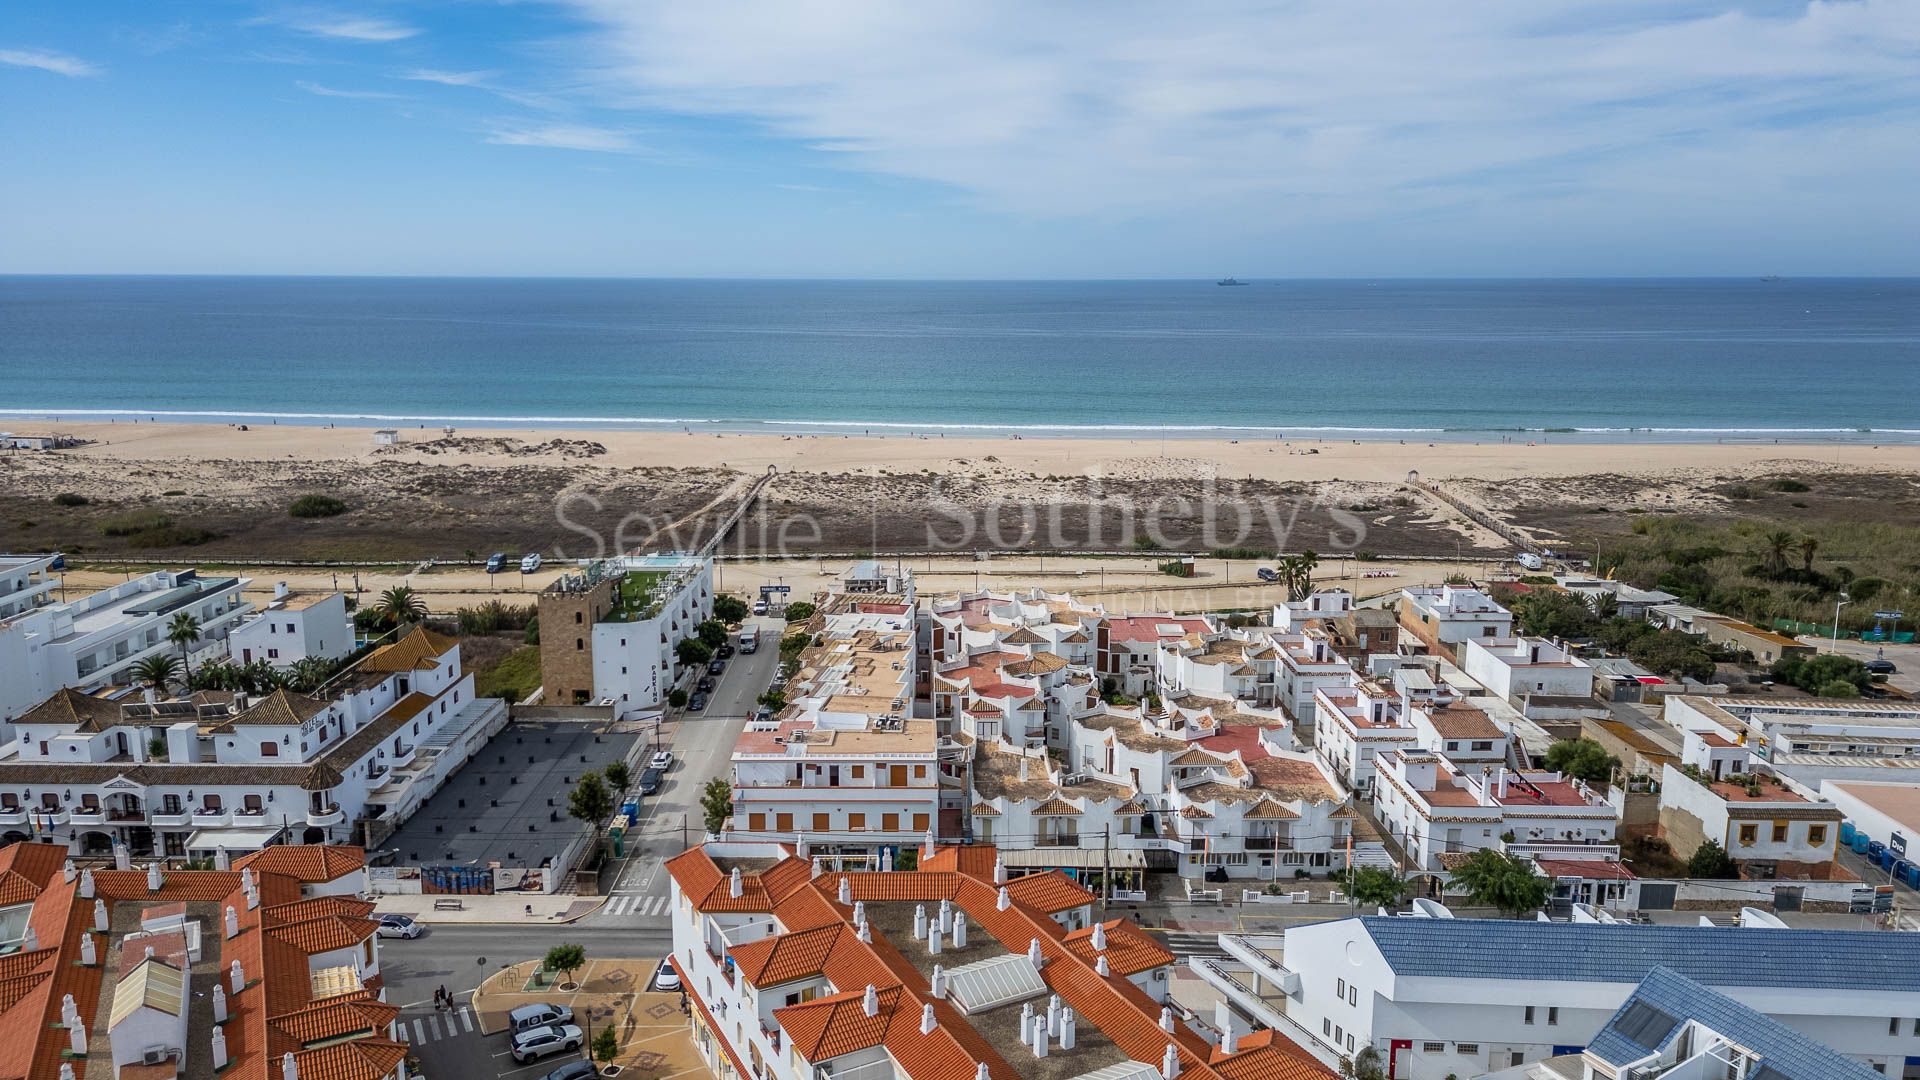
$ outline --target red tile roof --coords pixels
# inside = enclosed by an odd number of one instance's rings
[[[1092,893],[1075,883],[1062,872],[1056,870],[1014,878],[1008,885],[1009,896],[1016,902],[1049,915],[1094,903],[1095,898]]]
[[[1105,927],[1107,946],[1105,953],[1112,975],[1127,976],[1173,964],[1176,958],[1170,951],[1125,919],[1113,919],[1100,924]],[[1093,948],[1092,939],[1093,927],[1089,927],[1067,933],[1065,940],[1067,947],[1088,964],[1096,964],[1101,952]]]
[[[365,866],[365,848],[345,845],[274,845],[235,860],[233,870],[250,869],[256,874],[269,873],[287,876],[305,884],[320,884],[334,881]]]

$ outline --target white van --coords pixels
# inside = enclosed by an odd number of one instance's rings
[[[520,573],[525,574],[530,574],[538,571],[542,564],[541,556],[537,553],[529,553],[523,556],[520,565]]]

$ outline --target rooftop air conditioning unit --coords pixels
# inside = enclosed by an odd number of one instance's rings
[[[160,1065],[166,1061],[169,1055],[167,1048],[160,1046],[145,1048],[142,1052],[142,1064],[148,1066]]]

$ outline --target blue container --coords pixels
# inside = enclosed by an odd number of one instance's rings
[[[1839,834],[1839,840],[1842,845],[1851,846],[1854,840],[1856,833],[1856,829],[1852,822],[1848,821],[1843,821]]]
[[[1920,890],[1920,865],[1910,865],[1905,880],[1909,887]]]
[[[1888,857],[1891,861],[1892,876],[1897,879],[1904,879],[1912,866],[1905,859],[1893,858],[1890,852]]]
[[[1868,851],[1869,847],[1869,840],[1866,834],[1862,832],[1856,832],[1853,837],[1851,843],[1852,850],[1856,853],[1865,855]]]
[[[1876,840],[1868,842],[1867,851],[1870,857],[1878,864],[1881,856],[1886,849],[1884,843]]]

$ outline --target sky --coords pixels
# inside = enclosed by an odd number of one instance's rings
[[[1822,2],[1301,0],[1284,3],[787,0],[345,0],[307,4],[259,0],[11,0],[0,7],[0,273],[385,274],[926,278],[1920,275],[1920,5],[1912,0]]]

